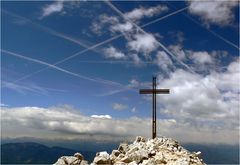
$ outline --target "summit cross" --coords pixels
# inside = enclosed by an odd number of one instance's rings
[[[170,90],[168,89],[156,89],[156,77],[153,77],[152,84],[152,89],[140,89],[139,92],[141,94],[152,94],[152,111],[153,109],[152,116],[152,139],[156,138],[156,133],[157,135],[156,130],[157,132],[156,127],[156,94],[169,94],[170,92]]]

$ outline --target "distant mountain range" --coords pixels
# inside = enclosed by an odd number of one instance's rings
[[[70,149],[59,147],[48,147],[44,145],[38,143],[28,142],[23,142],[21,143],[6,143],[1,145],[1,164],[51,164],[56,162],[58,158],[64,155],[72,155],[77,152],[79,152],[84,156],[86,161],[92,162],[92,161],[97,151],[103,151],[102,148],[100,150],[99,146],[105,146],[105,150],[109,152],[113,149],[117,148],[117,144],[94,144],[95,148],[95,151],[91,150],[90,152],[85,150],[89,150],[88,143],[83,146],[77,148],[83,148],[82,150],[74,149]],[[193,144],[183,144],[183,146],[190,151],[202,151],[202,157],[205,163],[210,164],[239,164],[239,145],[221,145],[213,144],[209,145]]]
[[[91,160],[95,156],[95,152],[83,151],[75,151],[75,150],[58,147],[48,147],[44,145],[37,143],[26,142],[24,143],[12,143],[2,144],[1,147],[1,164],[52,164],[56,162],[58,158],[64,155],[72,155],[77,152],[79,152],[83,154],[86,160]]]
[[[233,145],[215,144],[192,144],[188,143],[190,144],[183,144],[183,145],[187,150],[192,151],[201,151],[203,160],[208,164],[239,164],[239,145]]]

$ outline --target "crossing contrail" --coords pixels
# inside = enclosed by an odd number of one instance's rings
[[[182,8],[171,13],[159,18],[149,22],[150,23],[147,23],[139,27],[144,28],[146,26],[148,26],[157,22],[159,22],[159,21],[169,17],[176,14],[181,12],[187,9],[188,8],[190,7],[186,7]]]
[[[74,54],[68,57],[57,62],[53,64],[50,65],[55,66],[64,62],[75,57],[84,53],[97,47],[104,44],[109,42],[117,38],[121,37],[121,33],[120,35],[118,35],[109,39],[99,43],[88,48]],[[15,83],[30,77],[39,73],[52,67],[48,66],[46,67],[41,69],[37,71],[30,74],[26,75],[21,78],[14,81],[12,82]]]
[[[53,65],[54,66],[62,63],[73,58],[82,54],[89,51],[94,49],[100,46],[110,42],[123,36],[123,34],[118,34],[120,35],[117,35],[106,40],[98,43],[85,49],[74,54],[57,62],[51,65]],[[186,9],[187,8],[182,8],[182,9],[175,11],[172,13],[166,15],[162,17],[158,18],[155,20],[145,24],[140,27],[145,27],[150,25],[167,18],[180,12]],[[32,76],[41,72],[50,68],[49,66],[46,67],[41,69],[37,71],[30,74],[26,75],[21,78],[14,81],[12,82],[15,83],[28,78]]]
[[[205,26],[204,26],[194,19],[194,18],[187,14],[182,13],[182,15],[189,19],[190,20],[206,30],[216,37],[223,41],[231,46],[232,46],[237,49],[240,50],[239,46],[228,40],[222,36],[212,30],[211,30]],[[167,2],[167,4],[168,4],[174,8],[176,9],[177,8],[173,5]]]
[[[96,82],[105,84],[115,86],[123,87],[123,85],[119,83],[113,82],[112,81],[95,78],[91,78],[86,76],[84,76],[80,74],[69,71],[54,65],[48,63],[37,59],[35,59],[18,54],[7,50],[1,49],[1,51],[8,54],[9,55],[22,59],[37,63],[43,65],[50,67],[54,69],[68,74],[79,78],[87,80]]]
[[[109,1],[105,1],[111,8],[126,20],[133,24],[138,30],[145,34],[149,34],[148,33],[136,24],[129,19],[125,17],[125,15],[110,2]],[[172,53],[162,44],[157,40],[156,40],[160,47],[164,50],[170,55],[171,55],[171,57],[175,59],[178,63],[182,65],[190,71],[191,73],[196,74],[197,74],[193,69],[183,62],[181,61]],[[207,89],[209,88],[204,84],[205,83],[200,81],[203,86]]]
[[[56,31],[52,29],[36,23],[29,19],[22,16],[20,16],[11,12],[7,11],[3,9],[2,12],[16,18],[21,19],[31,24],[38,29],[39,29],[45,32],[55,36],[69,41],[81,46],[85,48],[89,48],[87,47],[89,46],[84,43],[72,37],[67,36],[67,35]]]
[[[240,50],[240,49],[237,45],[232,42],[228,40],[222,36],[213,31],[208,28],[206,28],[206,27],[202,25],[194,19],[193,18],[189,16],[184,14],[184,16],[198,25],[206,30],[212,34],[216,37],[228,44],[233,47],[239,50]]]
[[[141,28],[143,27],[141,27],[128,18],[117,8],[109,1],[105,1],[108,6],[109,4],[110,8],[111,8],[116,12],[122,17],[126,20],[132,24],[140,31],[145,34],[149,34],[144,30]],[[195,73],[195,71],[188,66],[188,65],[181,61],[177,58],[176,57],[173,53],[168,50],[169,49],[165,47],[162,43],[157,40],[156,40],[159,46],[164,50],[173,58],[179,63],[189,70],[191,73]],[[185,8],[186,10],[186,7]]]

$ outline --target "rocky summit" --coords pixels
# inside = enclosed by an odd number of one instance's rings
[[[201,152],[190,152],[182,147],[178,142],[170,138],[160,137],[161,138],[150,139],[146,140],[145,138],[138,136],[135,141],[131,144],[123,143],[120,144],[117,150],[113,150],[111,154],[109,154],[105,151],[96,153],[96,155],[93,161],[90,165],[98,165],[102,164],[117,165],[157,165],[155,164],[164,165],[206,165],[201,158]],[[64,156],[58,159],[55,165],[88,165],[88,162],[84,160],[84,157],[79,153],[77,153],[73,156]]]

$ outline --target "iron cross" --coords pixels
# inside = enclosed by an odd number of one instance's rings
[[[153,77],[152,85],[152,89],[140,89],[139,93],[142,94],[152,94],[152,105],[153,103],[152,108],[153,110],[152,115],[152,139],[156,138],[156,133],[157,135],[156,130],[156,94],[169,94],[170,92],[170,90],[168,89],[156,89],[156,77]]]

